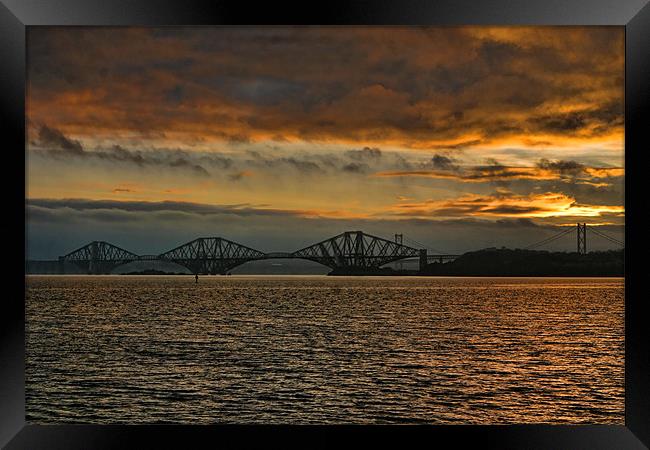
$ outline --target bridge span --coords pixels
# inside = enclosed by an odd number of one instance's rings
[[[104,241],[94,241],[59,258],[60,267],[65,262],[73,263],[89,274],[106,274],[121,265],[136,261],[168,261],[184,266],[194,274],[225,274],[239,265],[255,260],[297,258],[314,261],[337,271],[345,273],[370,273],[389,263],[406,259],[418,258],[420,270],[432,261],[441,262],[455,259],[458,255],[428,254],[427,249],[419,249],[359,231],[347,231],[338,235],[293,252],[278,252],[266,253],[221,237],[201,237],[157,255],[139,255]]]

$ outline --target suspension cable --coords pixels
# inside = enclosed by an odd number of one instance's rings
[[[601,237],[608,240],[609,241],[623,247],[625,246],[624,242],[621,241],[595,229],[592,227],[587,228],[592,232]]]
[[[571,228],[564,230],[563,230],[558,233],[554,235],[539,241],[524,248],[526,250],[528,250],[536,248],[545,244],[547,244],[556,240],[563,236],[572,232],[576,230],[572,226]]]
[[[564,236],[575,231],[575,227],[571,227],[561,231],[549,237],[545,238],[526,247],[523,248],[526,250],[530,250],[555,241]],[[623,242],[600,231],[595,229],[592,225],[586,229],[609,241],[622,247],[626,246]],[[420,248],[425,248],[440,254],[446,254],[449,252],[445,252],[422,243],[414,239],[405,236],[403,239],[407,242]]]

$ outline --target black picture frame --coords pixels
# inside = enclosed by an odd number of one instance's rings
[[[470,444],[490,448],[547,448],[632,449],[650,447],[650,337],[642,309],[647,297],[642,286],[644,274],[643,257],[648,247],[643,227],[642,158],[650,147],[650,138],[643,132],[650,115],[650,5],[647,0],[470,0],[330,1],[277,4],[273,2],[254,4],[249,2],[189,0],[0,0],[0,120],[7,128],[2,144],[5,172],[1,178],[5,213],[1,222],[5,261],[0,319],[0,444],[9,449],[67,448],[184,448],[202,446],[249,447],[254,444],[309,447],[334,446],[354,438],[370,443],[405,445],[421,442],[434,445],[442,439],[451,440],[455,448]],[[20,150],[25,148],[25,69],[26,27],[44,25],[128,25],[149,26],[172,25],[227,25],[353,24],[382,25],[613,25],[626,26],[625,127],[625,177],[626,241],[632,244],[625,251],[625,426],[590,425],[574,426],[527,425],[491,426],[297,427],[203,426],[98,426],[76,425],[44,426],[25,424],[25,337],[25,267],[17,262],[25,253],[25,159]]]

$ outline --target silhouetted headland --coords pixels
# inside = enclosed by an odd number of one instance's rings
[[[597,251],[584,254],[564,252],[556,252],[498,248],[488,248],[483,250],[468,252],[451,262],[441,264],[437,263],[429,264],[419,275],[450,276],[508,276],[569,277],[574,276],[615,277],[624,276],[624,250]]]

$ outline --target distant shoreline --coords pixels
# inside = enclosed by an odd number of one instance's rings
[[[199,279],[206,278],[215,278],[219,277],[228,278],[233,277],[237,278],[246,277],[284,277],[282,276],[294,277],[388,277],[448,278],[625,278],[625,275],[564,275],[560,274],[550,275],[480,275],[463,274],[443,275],[411,273],[399,273],[387,274],[377,273],[355,274],[322,274],[286,273],[282,274],[260,273],[250,273],[240,274],[224,275],[220,274],[214,275],[199,275]],[[41,273],[26,273],[25,276],[91,276],[95,277],[110,276],[181,276],[189,278],[194,278],[194,274],[172,273],[159,273],[155,274],[139,273],[109,274],[85,274],[81,273],[73,274]]]
[[[464,254],[450,262],[429,264],[422,270],[395,269],[388,267],[364,270],[354,269],[335,269],[326,274],[322,272],[306,273],[295,268],[285,268],[291,272],[283,273],[272,272],[248,273],[240,273],[236,270],[229,272],[233,275],[317,275],[340,276],[433,276],[458,277],[624,277],[624,250],[613,250],[583,254],[574,253],[490,248]],[[26,274],[37,274],[50,275],[61,274],[58,261],[26,261]],[[192,276],[194,274],[154,269],[144,269],[121,274],[122,275],[183,275]],[[80,275],[85,273],[79,268],[71,264],[64,268],[65,274]]]

